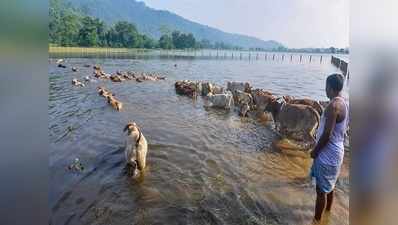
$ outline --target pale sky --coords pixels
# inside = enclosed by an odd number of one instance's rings
[[[341,48],[349,46],[349,0],[139,0],[145,2],[149,7],[171,11],[189,20],[220,29],[227,32],[244,34],[260,38],[264,40],[275,40],[280,42],[290,48],[315,47],[330,47],[332,46]]]

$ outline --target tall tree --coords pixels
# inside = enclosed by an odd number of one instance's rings
[[[162,26],[160,29],[163,34],[158,41],[139,33],[134,24],[125,21],[121,21],[108,28],[102,20],[84,15],[84,11],[89,10],[77,10],[63,0],[50,0],[49,13],[49,43],[56,44],[62,46],[81,46],[88,47],[99,46],[103,47],[107,46],[114,47],[137,48],[147,48],[149,49],[157,47],[168,49],[179,48],[177,49],[194,48],[201,48],[201,43],[197,42],[192,34],[181,33],[180,31],[171,32],[166,26]],[[209,47],[212,44],[208,42]]]
[[[173,31],[172,34],[172,38],[173,46],[178,49],[181,49],[183,44],[182,45],[181,37],[180,39],[181,33],[178,31]]]
[[[83,18],[82,23],[82,27],[79,32],[79,45],[82,46],[88,47],[93,46],[97,46],[99,42],[98,31],[97,26],[97,22],[94,18],[87,16]]]
[[[61,25],[61,12],[60,14],[61,5],[59,0],[50,0],[49,9],[49,42],[52,43],[59,43],[59,38],[61,37],[59,33],[59,29]]]
[[[196,45],[196,41],[192,33],[188,33],[190,34],[186,35],[185,46],[185,48],[195,48]]]
[[[196,41],[194,37],[191,33],[189,34],[182,33],[178,31],[174,31],[172,34],[172,38],[173,44],[175,47],[175,48],[179,49],[194,48],[196,44]]]
[[[116,23],[114,27],[114,31],[116,32],[116,41],[120,43],[123,47],[129,48],[138,47],[140,43],[139,42],[139,35],[137,30],[135,26],[132,24],[125,21],[121,21]]]
[[[143,43],[144,43],[143,47],[146,48],[151,49],[156,47],[156,42],[151,38],[145,35],[141,36],[143,37]]]
[[[62,1],[58,0],[51,0],[49,10],[49,39],[50,43],[54,43],[63,46],[71,46],[76,45],[78,33],[81,25],[80,21],[82,17],[69,6]]]
[[[80,27],[79,17],[72,12],[67,11],[61,18],[62,22],[60,27],[59,28],[59,33],[60,37],[59,41],[60,45],[65,46],[72,46],[76,44],[79,31]]]
[[[97,44],[102,47],[107,46],[107,42],[106,37],[107,29],[105,23],[97,18],[94,21],[95,26],[96,26],[98,38],[98,40]]]
[[[159,40],[159,47],[163,49],[172,49],[174,48],[173,41],[172,37],[171,37],[168,35],[162,35]]]

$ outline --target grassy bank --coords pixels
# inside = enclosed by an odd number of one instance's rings
[[[93,47],[62,47],[51,45],[49,45],[49,56],[52,57],[101,57],[108,58],[108,57],[112,58],[116,57],[117,58],[132,58],[140,56],[147,56],[155,53],[160,51],[159,50],[147,49],[120,48],[115,48]]]
[[[154,49],[132,48],[118,48],[96,47],[62,47],[50,44],[49,47],[49,57],[54,58],[110,58],[133,59],[162,58],[169,59],[167,58],[202,59],[222,59],[243,60],[284,61],[307,62],[307,63],[316,62],[330,62],[329,60],[330,54],[291,53],[283,52],[266,52],[242,50],[241,51],[214,49],[172,49],[168,50],[164,49]]]
[[[146,52],[150,50],[148,49],[138,49],[118,48],[113,48],[93,47],[61,47],[50,45],[49,48],[49,53],[119,53],[138,52]]]

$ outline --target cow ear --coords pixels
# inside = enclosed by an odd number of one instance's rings
[[[132,121],[129,121],[123,130],[124,132],[128,130],[130,126],[136,127],[136,123]]]
[[[128,129],[130,125],[129,123],[124,127],[123,132],[126,132]]]

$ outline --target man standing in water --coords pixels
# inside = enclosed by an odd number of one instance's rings
[[[320,121],[319,127],[317,133],[317,142],[314,149],[311,153],[311,157],[314,159],[311,171],[311,176],[315,178],[316,182],[316,190],[317,196],[315,209],[314,222],[318,223],[321,219],[323,211],[326,209],[327,213],[331,210],[334,194],[334,188],[343,162],[344,150],[344,138],[346,131],[349,110],[346,101],[341,94],[344,84],[344,79],[342,75],[338,74],[332,74],[327,77],[326,84],[326,92],[327,96],[331,101],[325,109]]]

